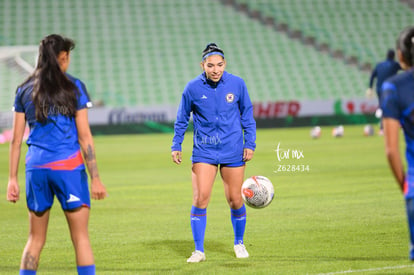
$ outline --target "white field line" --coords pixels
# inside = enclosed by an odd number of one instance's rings
[[[327,275],[344,274],[355,273],[366,272],[377,271],[390,270],[401,269],[410,268],[414,268],[414,264],[410,265],[391,266],[375,268],[361,269],[354,270],[336,271],[338,272],[320,273],[316,275]]]

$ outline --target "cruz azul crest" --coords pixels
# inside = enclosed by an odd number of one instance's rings
[[[235,97],[233,93],[229,93],[226,95],[226,99],[227,103],[232,103],[233,102]]]

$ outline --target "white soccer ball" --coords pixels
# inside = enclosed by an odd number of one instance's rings
[[[344,128],[341,124],[340,126],[338,126],[334,128],[333,128],[332,132],[332,136],[335,137],[342,137],[344,134]]]
[[[312,128],[310,132],[311,137],[315,139],[320,137],[321,133],[321,127],[317,126],[313,128]]]
[[[374,134],[374,130],[373,126],[369,125],[365,125],[364,128],[364,135],[367,136],[373,136]]]
[[[274,188],[272,182],[267,178],[263,176],[252,176],[243,182],[241,191],[242,197],[245,203],[249,206],[253,208],[263,208],[267,206],[272,202],[274,195]]]

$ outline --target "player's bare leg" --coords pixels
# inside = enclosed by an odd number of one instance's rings
[[[231,209],[238,209],[243,206],[243,200],[241,196],[241,188],[244,178],[245,165],[238,167],[220,167],[220,173],[223,181],[226,199]]]
[[[193,201],[193,205],[199,208],[206,208],[210,200],[212,190],[216,176],[218,168],[214,165],[203,163],[194,163],[192,167],[192,179]]]
[[[227,201],[231,209],[231,219],[235,236],[234,241],[234,250],[237,258],[245,258],[250,257],[244,245],[243,240],[246,223],[246,211],[243,200],[241,194],[241,187],[243,182],[244,176],[245,166],[241,166],[239,167],[220,167],[221,178],[222,176]]]
[[[73,211],[65,211],[65,215],[69,226],[72,242],[74,246],[75,250],[76,258],[76,262],[78,266],[89,266],[94,265],[94,259],[88,233],[89,208],[85,207],[81,207]]]
[[[40,256],[40,254],[44,246],[46,239],[47,230],[49,218],[50,210],[47,210],[41,213],[36,213],[29,210],[29,224],[30,222],[29,236],[28,240],[24,249],[21,261],[20,269],[25,270],[37,270]]]
[[[191,227],[195,246],[195,250],[187,260],[190,263],[195,263],[203,261],[206,259],[204,252],[204,240],[207,218],[207,207],[210,200],[212,189],[217,172],[217,166],[204,163],[194,163],[192,169],[192,178],[193,200],[193,205],[191,211]]]

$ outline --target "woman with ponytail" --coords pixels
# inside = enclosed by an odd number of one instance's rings
[[[181,147],[191,114],[193,115],[194,129],[192,160],[192,174],[193,204],[191,210],[191,227],[195,246],[195,250],[187,262],[194,263],[206,260],[204,249],[204,240],[207,218],[207,208],[216,176],[219,170],[223,181],[226,199],[230,209],[230,217],[234,233],[234,251],[237,258],[245,258],[250,257],[243,242],[246,223],[246,209],[241,196],[241,187],[244,179],[245,163],[252,159],[256,145],[256,123],[253,117],[253,107],[245,83],[242,78],[231,74],[225,71],[226,63],[223,50],[214,43],[209,43],[202,53],[201,67],[204,72],[188,83],[184,90],[178,111],[174,129],[175,133],[171,149],[172,161],[179,165],[182,161]]]
[[[401,67],[406,71],[388,79],[383,85],[382,90],[381,107],[383,111],[383,121],[385,144],[385,150],[389,165],[401,191],[404,195],[410,236],[410,244],[409,259],[414,261],[414,67],[414,25],[404,29],[400,34],[397,40],[397,54]],[[406,149],[407,171],[405,171],[399,148],[399,134],[402,127],[406,144]]]
[[[23,135],[26,123],[30,126],[30,133],[27,141],[28,149],[26,157],[26,201],[29,212],[29,237],[22,256],[20,268],[20,274],[36,274],[42,249],[45,243],[50,211],[55,195],[59,201],[66,217],[75,251],[78,274],[95,274],[94,260],[88,234],[88,226],[90,203],[90,196],[87,176],[84,163],[85,161],[91,180],[91,198],[100,200],[106,198],[106,190],[100,179],[97,167],[93,140],[88,122],[87,109],[91,104],[84,84],[78,79],[66,73],[70,62],[70,52],[76,47],[72,40],[53,33],[45,38],[40,42],[38,61],[34,72],[25,82],[18,87],[15,98],[14,109],[13,137],[10,145],[9,176],[7,195],[7,200],[16,203],[19,199],[18,169]]]

